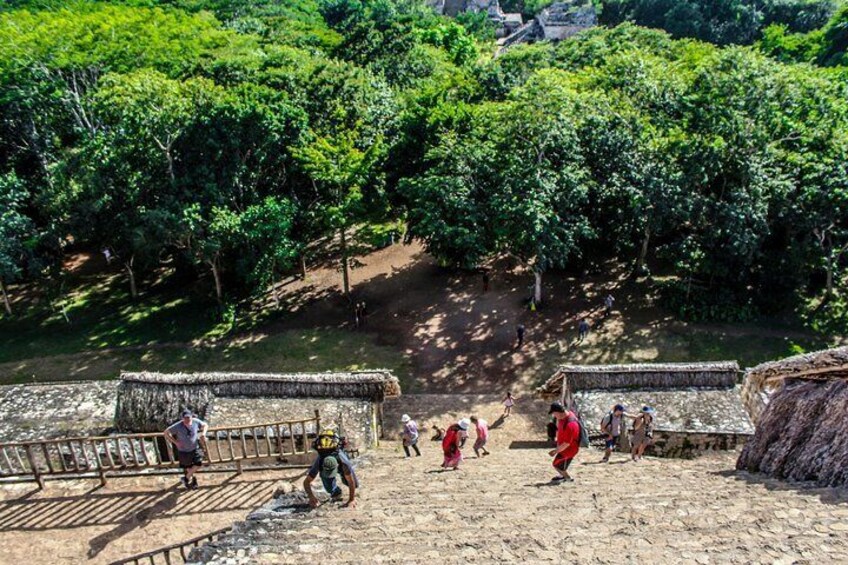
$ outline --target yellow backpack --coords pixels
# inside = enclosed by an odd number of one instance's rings
[[[326,454],[338,451],[340,444],[340,439],[334,430],[325,430],[320,432],[313,445],[314,449],[320,453],[318,454]]]

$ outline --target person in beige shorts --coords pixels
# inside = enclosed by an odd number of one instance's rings
[[[646,406],[642,408],[641,414],[634,419],[633,428],[631,439],[631,457],[633,461],[638,461],[641,459],[645,449],[652,442],[653,428],[653,420],[656,412],[653,408]]]

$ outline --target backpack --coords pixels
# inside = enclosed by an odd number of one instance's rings
[[[459,425],[451,425],[446,431],[444,439],[442,441],[442,447],[443,451],[446,456],[451,456],[456,450],[456,440],[459,429]]]
[[[334,430],[325,430],[320,432],[313,444],[313,448],[321,455],[326,455],[337,452],[339,450],[341,443],[340,438]]]
[[[600,431],[604,433],[610,433],[605,431],[605,428],[611,427],[613,418],[614,416],[613,412],[610,412],[602,418],[600,425]]]

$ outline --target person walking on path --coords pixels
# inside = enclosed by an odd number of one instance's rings
[[[647,447],[652,441],[654,417],[656,413],[654,409],[648,406],[644,406],[639,416],[634,418],[631,442],[631,457],[634,462],[641,460],[644,452]]]
[[[207,423],[193,416],[191,410],[182,410],[181,420],[170,426],[164,432],[164,439],[176,447],[179,465],[183,470],[184,474],[182,481],[187,489],[193,490],[198,488],[197,478],[194,476],[198,469],[202,466],[204,455],[201,442],[205,448],[205,438],[208,428]]]
[[[444,460],[442,466],[445,470],[450,468],[457,470],[463,459],[462,452],[462,448],[468,436],[467,430],[470,426],[470,421],[467,419],[461,419],[458,423],[450,426],[447,430],[442,445],[444,456]]]
[[[614,297],[609,293],[604,300],[604,304],[605,308],[604,313],[604,318],[611,316],[613,306],[615,301]]]
[[[483,292],[488,292],[489,288],[490,279],[488,271],[484,270],[482,274]]]
[[[419,437],[419,432],[417,423],[408,416],[410,415],[404,414],[401,419],[402,423],[404,424],[403,439],[403,448],[407,458],[411,457],[410,447],[414,450],[417,456],[421,455],[420,451],[417,445]]]
[[[316,477],[320,476],[324,490],[330,495],[330,501],[334,502],[341,501],[343,497],[343,492],[338,482],[348,487],[349,492],[347,501],[342,507],[355,508],[356,491],[359,485],[352,462],[342,448],[337,434],[332,430],[321,431],[313,446],[319,454],[310,467],[304,480],[304,489],[308,497],[310,505],[315,508],[320,504],[312,489],[312,483]]]
[[[574,479],[569,475],[568,470],[573,460],[579,452],[580,444],[580,425],[574,413],[569,411],[559,402],[555,402],[550,405],[549,414],[553,415],[557,420],[558,427],[556,439],[557,447],[549,452],[549,456],[554,456],[553,465],[559,475],[553,478],[551,482],[573,481]]]
[[[582,318],[578,325],[578,343],[583,342],[587,336],[589,332],[590,327],[588,322],[586,318]]]
[[[488,439],[488,433],[489,433],[487,421],[476,416],[472,415],[470,421],[475,425],[476,431],[476,439],[473,447],[476,457],[478,458],[491,454],[485,447]]]
[[[516,334],[517,340],[516,349],[520,349],[523,345],[526,328],[523,324],[518,324],[516,327]]]
[[[601,431],[606,434],[605,453],[602,462],[606,463],[609,462],[611,453],[620,443],[620,437],[622,432],[625,428],[624,423],[624,419],[626,415],[625,406],[618,404],[601,420]]]
[[[513,396],[511,391],[508,391],[503,401],[504,411],[502,417],[506,417],[511,415],[511,410],[515,403],[515,399]]]

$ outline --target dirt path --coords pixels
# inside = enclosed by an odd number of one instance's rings
[[[263,471],[251,472],[239,476],[223,473],[201,474],[201,488],[188,492],[180,488],[174,476],[139,477],[111,479],[106,487],[99,489],[97,480],[48,481],[46,489],[40,492],[31,484],[4,485],[0,492],[0,565],[105,563],[198,536],[230,525],[270,498],[278,481],[295,479],[301,473],[289,470],[276,472]]]
[[[734,471],[735,453],[725,453],[690,461],[648,458],[633,464],[625,454],[614,454],[611,464],[599,464],[600,451],[583,449],[572,467],[576,482],[556,485],[549,482],[553,472],[541,430],[543,405],[527,400],[516,413],[491,431],[491,456],[475,460],[469,445],[460,471],[440,472],[441,453],[438,444],[423,440],[421,458],[405,459],[398,442],[386,442],[370,456],[371,464],[360,469],[361,497],[356,509],[348,510],[329,503],[313,512],[240,526],[240,533],[200,553],[210,563],[267,564],[329,561],[346,563],[379,562],[454,563],[483,562],[671,563],[792,563],[841,562],[848,552],[848,491],[811,488],[762,479]],[[502,407],[494,397],[457,395],[442,397],[412,396],[387,407],[387,417],[396,418],[401,412],[423,412],[420,421],[440,420],[474,411],[494,423]]]

